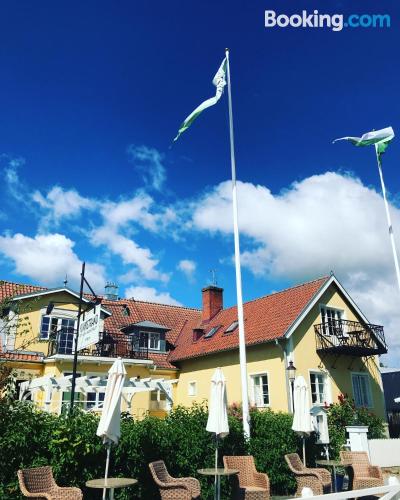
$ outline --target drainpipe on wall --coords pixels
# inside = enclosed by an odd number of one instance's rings
[[[285,378],[286,391],[287,397],[288,413],[292,413],[292,403],[291,398],[292,400],[291,388],[290,381],[289,381],[287,368],[288,364],[288,358],[287,354],[286,349],[279,341],[279,339],[275,339],[275,342],[276,346],[280,347],[282,351],[283,355],[284,368]],[[287,341],[288,340],[284,339],[286,345]]]

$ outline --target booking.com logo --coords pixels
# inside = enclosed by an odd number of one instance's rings
[[[293,14],[289,16],[285,14],[278,14],[273,10],[265,10],[265,28],[272,28],[277,26],[283,28],[287,27],[300,28],[330,28],[334,31],[341,31],[345,28],[389,28],[391,24],[391,19],[389,14],[352,14],[345,18],[343,14],[320,14],[318,10],[315,10],[310,14],[304,9],[301,14]]]

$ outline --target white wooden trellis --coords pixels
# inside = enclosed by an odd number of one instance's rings
[[[45,395],[44,400],[44,409],[49,412],[52,399],[53,392],[67,392],[71,390],[72,382],[72,375],[67,375],[59,377],[46,376],[35,378],[30,381],[24,382],[20,385],[19,400],[27,399],[31,394],[36,395],[38,391],[43,391]],[[177,383],[178,379],[150,378],[145,378],[134,377],[126,379],[122,391],[122,398],[127,404],[129,410],[131,408],[133,395],[140,392],[160,391],[165,394],[167,412],[171,409],[173,404],[172,391],[172,385]],[[90,376],[82,376],[76,378],[76,392],[84,394],[91,393],[105,393],[107,382],[107,376],[100,376],[96,377]],[[99,406],[91,409],[97,409],[101,406]]]

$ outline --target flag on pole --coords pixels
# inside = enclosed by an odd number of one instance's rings
[[[380,161],[380,155],[384,153],[395,135],[392,127],[388,127],[383,129],[366,133],[361,137],[344,137],[333,140],[334,143],[341,140],[348,140],[353,144],[357,146],[364,146],[375,145],[377,154]]]
[[[212,82],[216,88],[216,93],[214,97],[208,99],[200,104],[183,122],[180,127],[177,135],[174,140],[175,143],[180,136],[180,135],[188,129],[196,118],[206,109],[216,104],[219,100],[223,93],[224,88],[226,84],[226,70],[227,62],[225,57]]]

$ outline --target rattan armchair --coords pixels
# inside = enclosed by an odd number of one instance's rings
[[[371,465],[369,461],[368,455],[366,452],[356,451],[340,451],[340,457],[343,465],[348,467],[350,482],[350,489],[355,489],[355,490],[380,486],[384,486],[384,480],[380,467]]]
[[[314,495],[321,495],[325,492],[331,490],[331,475],[329,471],[323,468],[308,468],[304,466],[302,461],[297,453],[284,455],[289,468],[295,475],[297,486],[296,496],[301,496],[302,489],[305,487],[312,489]]]
[[[165,465],[164,461],[160,460],[149,464],[150,471],[155,482],[159,489],[160,495],[162,500],[185,500],[200,499],[200,484],[198,480],[190,477],[184,478],[174,478],[170,476]]]
[[[35,468],[19,470],[17,473],[20,487],[22,494],[26,497],[44,500],[81,500],[83,497],[81,490],[79,488],[71,487],[61,487],[57,485],[53,477],[52,468],[53,467],[47,466]]]
[[[238,476],[233,476],[233,480],[235,483],[235,490],[234,494],[236,499],[255,500],[269,500],[270,496],[270,484],[267,474],[258,472],[256,469],[253,456],[224,456],[223,460],[225,468],[240,470]]]

